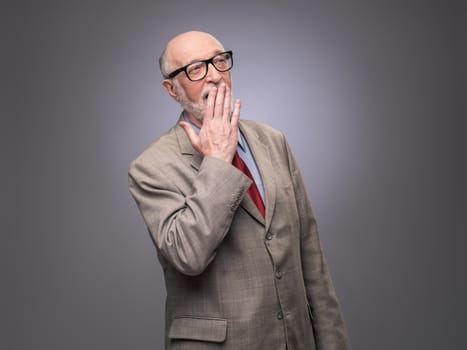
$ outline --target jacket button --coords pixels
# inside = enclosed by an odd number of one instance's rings
[[[275,277],[278,279],[281,279],[283,274],[282,273],[278,268],[275,273]]]
[[[273,234],[269,232],[268,232],[266,236],[266,240],[272,240],[273,236]]]
[[[283,315],[282,311],[278,311],[276,316],[278,320],[282,320],[283,319]]]

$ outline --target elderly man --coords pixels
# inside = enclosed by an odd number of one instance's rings
[[[316,223],[296,161],[283,134],[259,123],[240,119],[240,101],[231,102],[231,70],[233,63],[232,51],[226,51],[219,41],[208,33],[187,32],[170,39],[160,59],[164,90],[181,105],[183,111],[177,124],[151,145],[130,165],[129,188],[141,212],[157,250],[164,273],[167,291],[166,308],[166,349],[292,350],[303,349],[350,349],[343,319],[320,244]]]

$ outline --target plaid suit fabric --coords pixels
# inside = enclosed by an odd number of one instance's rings
[[[251,183],[250,179],[232,165],[214,158],[200,156],[193,148],[181,127],[176,126],[149,147],[131,164],[129,174],[129,188],[142,214],[157,250],[164,273],[167,292],[166,307],[166,350],[243,349],[253,350],[274,349],[350,349],[345,326],[320,243],[316,223],[297,164],[283,135],[269,127],[256,122],[241,120],[240,127],[254,156],[264,184],[266,214],[263,218],[257,207],[246,193]]]

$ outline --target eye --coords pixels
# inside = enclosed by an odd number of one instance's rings
[[[188,74],[189,73],[195,73],[201,71],[204,64],[205,63],[199,62],[195,62],[187,67]]]
[[[225,54],[225,53],[215,57],[215,59],[213,61],[214,65],[219,68],[227,68],[229,65],[229,61],[230,57],[229,54]]]

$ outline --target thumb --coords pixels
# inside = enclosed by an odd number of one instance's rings
[[[199,143],[199,138],[192,126],[192,125],[184,121],[181,121],[179,124],[184,130],[188,137],[190,142],[196,150]]]

